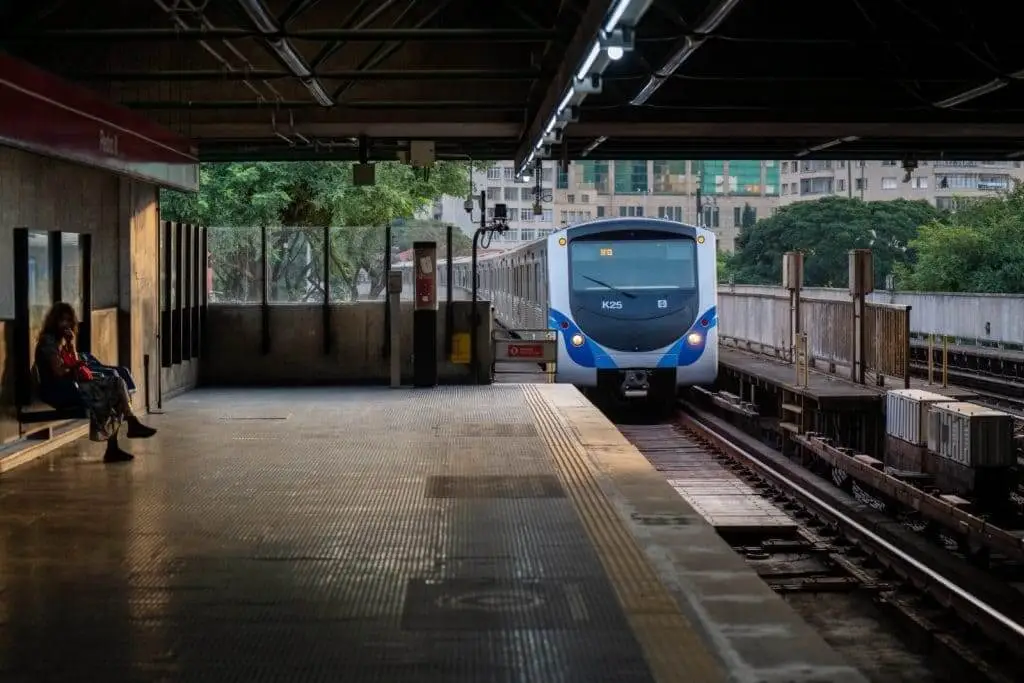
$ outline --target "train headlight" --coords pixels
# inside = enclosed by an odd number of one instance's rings
[[[582,346],[585,340],[583,336],[577,333],[572,336],[570,340],[573,346],[578,347]]]
[[[702,343],[703,339],[703,335],[698,332],[691,332],[687,337],[687,343],[692,346],[698,346]]]

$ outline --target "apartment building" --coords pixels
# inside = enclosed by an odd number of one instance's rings
[[[560,227],[595,218],[618,216],[645,216],[665,218],[687,223],[704,225],[716,233],[720,250],[732,252],[741,225],[771,215],[778,203],[779,183],[779,167],[776,161],[699,161],[695,160],[663,161],[579,161],[571,163],[567,173],[558,173],[554,198],[556,223]],[[697,213],[697,191],[699,187],[703,216],[699,219]]]
[[[958,198],[984,196],[1011,189],[1014,183],[1024,181],[1024,172],[1019,161],[946,161],[922,162],[908,175],[899,161],[794,160],[781,162],[781,184],[780,203],[784,205],[799,201],[810,201],[829,196],[857,197],[869,201],[896,199],[924,199],[941,209],[954,209]]]
[[[503,234],[494,234],[491,239],[491,248],[511,248],[524,242],[532,241],[557,229],[553,201],[553,182],[556,166],[555,162],[544,162],[542,168],[540,213],[535,212],[535,180],[524,182],[515,180],[513,161],[498,162],[483,170],[474,171],[472,178],[473,209],[471,213],[465,211],[466,197],[443,197],[434,204],[432,217],[455,225],[471,236],[479,225],[480,216],[479,197],[481,192],[486,192],[486,205],[485,214],[488,222],[494,219],[494,205],[505,204],[507,223],[510,229]]]
[[[486,190],[488,220],[493,219],[493,204],[505,203],[510,231],[493,237],[492,246],[508,248],[582,221],[615,216],[648,216],[702,224],[716,232],[720,250],[732,251],[741,225],[771,215],[778,203],[779,185],[779,167],[776,161],[683,161],[572,161],[567,172],[560,172],[555,162],[545,161],[542,167],[540,213],[535,213],[534,200],[535,184],[515,181],[512,161],[499,162],[473,175],[474,197]],[[464,211],[465,198],[445,197],[434,204],[432,218],[456,224],[468,234],[472,234],[479,222],[478,204],[471,216]],[[700,191],[703,217],[697,220],[697,187]]]

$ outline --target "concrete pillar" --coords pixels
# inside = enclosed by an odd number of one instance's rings
[[[141,410],[148,392],[155,405],[156,377],[145,377],[145,355],[150,357],[149,368],[151,374],[159,371],[159,308],[158,191],[155,186],[130,179],[120,179],[120,209],[118,225],[119,313],[119,363],[130,368],[136,379],[138,387],[132,405]]]

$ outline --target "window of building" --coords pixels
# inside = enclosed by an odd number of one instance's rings
[[[885,160],[881,162],[881,166],[886,167],[892,167],[897,165],[897,162],[892,160]]]
[[[617,194],[635,194],[646,193],[648,189],[647,160],[635,160],[631,161],[614,161],[614,189]]]
[[[619,206],[619,216],[622,217],[626,217],[627,215],[627,207],[623,206]]]
[[[839,178],[841,179],[836,179],[836,192],[842,192],[846,190],[846,179]]]
[[[498,201],[501,197],[501,187],[487,187],[486,191],[488,200]]]
[[[881,180],[881,189],[886,190],[896,190],[898,187],[898,183],[897,178],[893,177],[883,177]]]
[[[866,191],[868,186],[868,178],[855,178],[855,190],[860,191]]]
[[[682,206],[659,206],[657,209],[658,213],[658,217],[679,222],[682,222],[683,218]]]
[[[533,188],[520,188],[520,199],[523,201],[532,201],[533,197]]]
[[[734,194],[743,195],[760,195],[762,191],[762,163],[758,160],[734,160],[729,162],[729,191]]]
[[[589,203],[589,195],[587,194],[582,194],[581,197],[581,203]]]
[[[503,179],[508,181],[513,180],[515,176],[514,172],[514,168],[506,165],[503,169]]]
[[[520,209],[519,213],[521,221],[528,222],[533,222],[534,218],[532,207],[530,208],[525,207]]]
[[[507,221],[515,221],[519,219],[519,212],[518,208],[511,207],[507,207],[506,210]]]
[[[609,173],[608,161],[582,161],[575,163],[577,183],[584,189],[593,190],[600,194],[609,194],[609,189],[608,177]]]
[[[596,214],[598,218],[606,217],[605,216],[605,207],[603,206],[600,206],[596,207]]]
[[[562,224],[566,224],[568,220],[568,211],[564,210],[563,209],[560,213],[561,221]]]
[[[516,201],[519,196],[519,188],[511,187],[505,187],[503,195],[505,201]]]
[[[696,175],[700,182],[701,193],[706,196],[721,194],[724,192],[724,161],[706,160],[699,160],[694,162],[693,172]]]
[[[558,173],[556,184],[556,189],[568,189],[569,184],[568,179],[568,172],[560,169]]]
[[[733,208],[734,220],[733,222],[735,227],[740,227],[742,224],[742,214],[743,208],[738,206]]]
[[[788,173],[789,162],[785,161],[784,160],[781,164],[781,172],[784,173]]]
[[[913,189],[927,189],[929,185],[928,184],[928,176],[918,176],[912,178],[911,182]]]
[[[553,209],[544,209],[542,216],[544,221],[549,223],[553,221]]]
[[[805,178],[800,181],[800,195],[810,195],[829,194],[833,193],[833,183],[834,179],[830,177],[816,177],[812,178]]]
[[[719,207],[715,206],[704,206],[702,209],[704,226],[707,227],[718,228],[720,225],[720,214]]]
[[[576,203],[575,202],[575,195],[573,194],[568,194],[567,197],[567,203],[572,204]]]
[[[502,172],[501,167],[495,166],[491,166],[487,171],[487,180],[500,180]]]
[[[653,175],[653,192],[659,194],[687,194],[688,189],[687,160],[678,160],[676,161],[654,161],[652,165]]]

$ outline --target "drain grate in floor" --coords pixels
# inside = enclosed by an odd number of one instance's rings
[[[457,579],[429,580],[413,579],[408,581],[401,625],[406,630],[439,631],[548,630],[587,627],[611,620],[615,627],[615,612],[593,604],[594,587],[587,582],[498,579]]]

